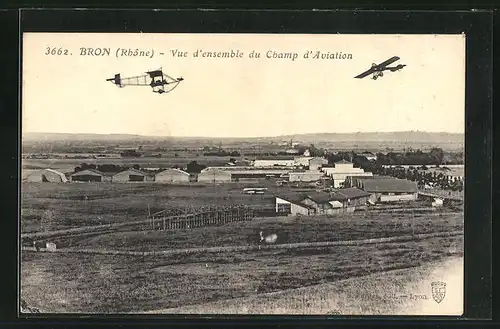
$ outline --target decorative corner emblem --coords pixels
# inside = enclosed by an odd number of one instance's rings
[[[439,303],[443,301],[446,295],[446,282],[436,281],[431,283],[432,292],[432,296],[436,303]]]

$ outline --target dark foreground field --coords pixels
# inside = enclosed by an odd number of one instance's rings
[[[303,250],[262,250],[235,253],[203,254],[172,256],[141,257],[79,254],[22,252],[21,295],[30,306],[38,307],[44,312],[63,312],[108,313],[139,312],[170,308],[253,295],[329,282],[397,269],[413,267],[450,256],[463,254],[463,242],[461,237],[445,237],[402,243],[388,243],[360,246],[344,246]]]
[[[463,229],[463,213],[442,211],[415,213],[373,213],[366,211],[329,217],[289,218],[282,217],[229,223],[225,225],[181,230],[151,231],[122,231],[110,233],[99,233],[50,239],[60,248],[67,247],[118,250],[153,251],[171,249],[233,246],[244,245],[257,245],[259,241],[259,232],[270,233],[275,233],[279,236],[277,243],[292,243],[333,241],[367,239],[428,233],[459,231]]]

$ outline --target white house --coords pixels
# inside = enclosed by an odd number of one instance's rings
[[[344,186],[347,176],[358,176],[362,175],[371,176],[373,173],[365,173],[364,169],[358,168],[354,168],[353,163],[343,160],[335,163],[335,167],[325,167],[321,170],[328,176],[332,178],[333,182],[335,188],[339,188]]]

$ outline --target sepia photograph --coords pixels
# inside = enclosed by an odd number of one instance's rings
[[[360,316],[366,315],[461,316],[464,311],[464,231],[466,34],[380,34],[22,33],[21,140],[19,243],[19,314],[228,314]]]

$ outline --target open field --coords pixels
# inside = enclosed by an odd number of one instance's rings
[[[234,253],[214,253],[145,257],[106,255],[22,252],[21,295],[30,306],[38,307],[43,312],[92,312],[114,313],[151,311],[242,297],[319,284],[393,270],[413,267],[454,255],[460,256],[463,252],[463,239],[459,237],[446,237],[403,243],[386,243],[358,246],[338,246],[334,248],[320,248],[301,250],[258,250]]]
[[[52,230],[112,223],[118,223],[136,220],[147,220],[148,206],[152,213],[169,208],[241,204],[257,207],[274,208],[274,195],[292,195],[302,190],[288,186],[279,187],[268,181],[256,183],[234,183],[214,186],[197,184],[183,185],[169,185],[149,183],[79,183],[69,184],[47,183],[23,183],[21,187],[21,226],[23,233],[36,231],[40,230],[40,220],[48,222],[48,230]],[[242,188],[247,186],[265,186],[269,189],[264,195],[248,195],[242,193]],[[425,203],[416,202],[412,204],[406,204],[405,207],[421,207]]]
[[[394,279],[392,270],[413,268],[420,265],[463,254],[463,239],[460,235],[402,242],[385,242],[367,245],[261,250],[241,250],[234,252],[200,252],[191,254],[134,256],[81,253],[23,251],[21,263],[21,297],[32,307],[37,307],[43,312],[121,313],[154,311],[180,307],[188,313],[188,306],[223,301],[235,298],[243,298],[244,302],[235,302],[233,310],[253,308],[261,294],[287,290],[279,302],[275,302],[276,309],[290,307],[307,311],[308,299],[331,300],[336,293],[325,291],[323,297],[317,297],[318,291],[304,293],[298,297],[289,290],[352,278],[361,278],[345,291],[368,290],[379,281],[366,281],[360,277],[377,273]],[[295,218],[256,218],[249,221],[229,223],[225,225],[172,231],[146,231],[123,228],[111,233],[97,233],[53,238],[58,248],[149,251],[182,248],[258,245],[259,231],[276,232],[281,243],[353,240],[427,233],[459,231],[463,229],[464,214],[444,208],[430,211],[423,209],[429,205],[418,201],[399,205],[376,205],[377,212],[364,211],[328,217],[322,216]],[[266,186],[270,189],[264,195],[247,195],[242,193],[242,188],[253,184],[238,183],[223,185],[162,185],[146,183],[122,184],[118,183],[74,184],[26,183],[22,185],[22,216],[21,221],[23,232],[40,230],[41,218],[47,230],[147,219],[148,205],[152,213],[166,208],[223,204],[244,204],[257,207],[274,207],[274,194],[296,194],[296,189],[289,187],[278,187],[269,182],[260,182],[257,186]],[[377,290],[368,296],[372,306],[360,307],[360,311],[382,309],[390,304],[378,303]],[[398,282],[411,280],[407,276],[419,277],[413,270],[403,273]],[[343,301],[334,300],[321,309],[327,313]],[[282,305],[283,300],[296,300],[295,306]]]
[[[270,190],[266,195],[248,195],[242,193],[242,186],[247,186],[252,184],[228,184],[221,186],[195,184],[174,186],[165,184],[143,183],[77,183],[69,184],[47,183],[24,183],[21,188],[22,230],[26,232],[38,230],[40,218],[44,216],[51,216],[50,230],[137,220],[147,219],[149,205],[151,214],[168,208],[220,205],[244,204],[257,206],[274,207],[274,201],[271,193],[281,191],[286,192],[288,188],[274,186],[268,183]]]
[[[385,315],[389,314],[398,315],[461,315],[463,310],[463,257],[446,257],[441,260],[417,267],[395,270],[342,280],[336,282],[257,295],[235,299],[225,300],[176,308],[153,311],[149,313],[162,314],[282,314],[292,315],[296,314],[321,315]],[[447,282],[447,290],[445,298],[438,306],[431,297],[430,282],[438,280]]]

